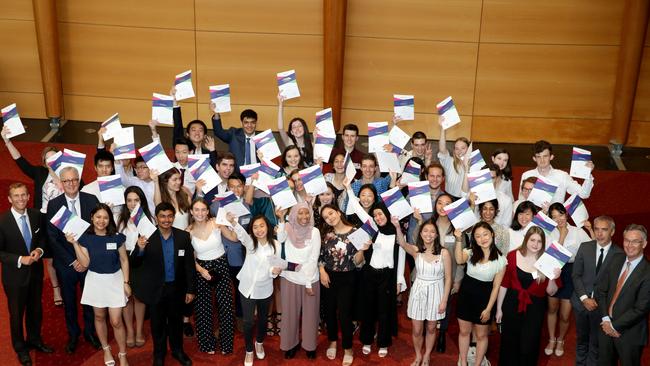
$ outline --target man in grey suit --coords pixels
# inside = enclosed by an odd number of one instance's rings
[[[599,337],[599,350],[598,365],[615,365],[619,359],[621,366],[640,365],[641,356],[648,339],[648,314],[650,310],[650,264],[644,257],[644,250],[647,244],[647,230],[643,225],[631,224],[624,231],[624,248],[625,256],[618,256],[613,259],[610,266],[598,283],[597,292],[599,311],[602,317],[601,330]]]
[[[572,275],[574,290],[571,300],[575,313],[576,325],[576,341],[577,345],[575,362],[577,366],[596,365],[598,357],[598,335],[600,331],[601,316],[597,310],[599,306],[594,297],[596,285],[607,269],[615,256],[624,256],[621,248],[612,243],[612,237],[615,231],[615,224],[612,218],[608,216],[599,216],[594,221],[594,227],[595,239],[581,244],[575,258]]]

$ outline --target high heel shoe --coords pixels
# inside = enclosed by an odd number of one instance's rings
[[[59,307],[63,306],[63,302],[60,291],[60,286],[56,285],[58,286],[52,286],[53,290],[53,302],[55,307]]]
[[[550,338],[548,343],[545,349],[544,348],[544,353],[548,356],[552,355],[554,352],[555,347],[557,342],[556,338]]]
[[[110,345],[105,345],[107,346],[102,346],[102,350],[105,352],[104,357],[104,362],[105,366],[115,366],[115,361],[110,351],[111,351],[111,349]],[[107,350],[111,358],[110,360],[106,360],[106,352]]]
[[[128,361],[126,358],[127,353],[125,352],[119,352],[118,354],[118,358],[120,361],[120,366],[126,366],[128,365]]]
[[[558,358],[559,357],[563,356],[564,352],[564,344],[565,342],[566,341],[557,339],[556,342],[555,354]]]

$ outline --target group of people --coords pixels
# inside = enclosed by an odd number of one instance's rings
[[[228,145],[229,151],[218,152],[205,123],[196,119],[183,128],[181,109],[175,102],[173,135],[174,167],[162,173],[149,168],[142,157],[117,162],[99,132],[94,164],[97,177],[119,174],[123,185],[125,205],[102,202],[97,180],[85,185],[74,166],[55,172],[44,162],[57,149],[45,148],[39,166],[27,162],[2,130],[5,146],[22,171],[34,181],[33,209],[27,207],[31,196],[25,183],[12,183],[7,194],[12,207],[0,220],[0,255],[3,285],[8,298],[12,344],[22,365],[31,365],[29,349],[54,352],[40,337],[44,267],[48,270],[56,304],[62,301],[69,339],[64,351],[74,353],[82,330],[78,323],[77,288],[81,288],[84,339],[103,352],[106,366],[116,365],[108,337],[107,318],[118,346],[117,362],[127,366],[127,349],[145,345],[145,309],[149,310],[154,365],[163,365],[168,346],[172,355],[182,366],[193,363],[183,349],[183,335],[196,334],[200,352],[233,354],[235,328],[242,328],[245,347],[244,366],[265,358],[264,337],[280,332],[280,349],[289,360],[302,348],[309,360],[317,357],[319,328],[326,328],[325,358],[335,360],[341,348],[343,366],[354,363],[353,336],[358,329],[362,355],[388,356],[396,332],[402,298],[408,296],[406,315],[412,320],[413,366],[430,365],[432,352],[446,352],[447,329],[452,312],[458,320],[459,365],[485,365],[491,327],[496,322],[501,333],[499,365],[532,365],[538,362],[544,319],[550,336],[543,352],[562,357],[571,313],[575,313],[577,338],[576,365],[638,365],[647,337],[647,316],[650,309],[650,266],[642,254],[647,243],[647,229],[639,224],[625,227],[622,246],[611,243],[616,224],[608,215],[572,225],[564,203],[567,192],[588,199],[594,183],[591,176],[579,184],[563,171],[552,167],[553,146],[542,139],[533,145],[535,168],[524,173],[521,182],[513,182],[509,152],[497,149],[487,161],[498,198],[477,204],[468,186],[470,140],[458,137],[450,151],[442,126],[436,156],[423,131],[412,134],[411,149],[397,152],[402,170],[411,160],[422,166],[420,179],[429,183],[433,213],[418,212],[401,219],[391,214],[379,195],[394,187],[405,189],[399,171],[380,175],[376,157],[357,150],[358,127],[351,123],[342,127],[342,144],[332,150],[330,162],[315,158],[306,120],[294,117],[284,130],[283,97],[278,95],[278,130],[284,147],[278,176],[286,176],[298,204],[288,209],[276,208],[268,194],[256,187],[258,172],[245,179],[238,167],[263,160],[252,139],[256,132],[257,114],[248,108],[240,114],[241,127],[224,129],[219,113],[212,116],[214,136]],[[207,154],[222,182],[206,193],[203,189],[207,182],[194,179],[188,170],[189,154]],[[534,266],[551,241],[571,251],[570,261],[548,278]],[[460,198],[468,198],[479,222],[464,231],[456,228],[444,208]],[[59,231],[50,221],[62,206],[91,224],[81,237]],[[298,171],[318,163],[326,173],[327,191],[315,196],[307,194]],[[527,199],[538,177],[548,178],[559,185],[551,201],[539,207]],[[229,211],[218,220],[221,203],[214,196],[231,191],[251,213],[238,217]],[[370,223],[377,231],[363,246],[354,245],[349,236]],[[531,223],[534,215],[542,210],[558,224],[551,233]],[[136,212],[158,227],[150,237],[142,236],[132,218]],[[346,176],[347,164],[352,164],[357,173],[353,181]],[[153,140],[159,140],[156,121],[149,121]],[[519,194],[515,202],[513,183]]]

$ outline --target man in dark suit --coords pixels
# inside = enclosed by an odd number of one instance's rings
[[[623,250],[619,247],[612,243],[612,237],[615,231],[615,224],[612,218],[608,216],[601,216],[594,219],[594,226],[595,240],[582,243],[576,255],[573,267],[572,278],[574,286],[574,292],[571,298],[571,302],[575,311],[577,347],[576,352],[576,366],[596,365],[598,357],[598,335],[600,331],[601,316],[598,311],[598,304],[595,298],[595,286],[607,271],[613,259],[617,256],[623,256]]]
[[[255,134],[257,119],[257,113],[250,109],[245,109],[240,115],[242,127],[239,128],[231,127],[227,130],[224,130],[219,114],[217,113],[212,116],[213,130],[215,136],[229,145],[229,151],[236,157],[236,171],[239,172],[239,166],[256,163],[258,162],[257,160],[255,144],[252,138]]]
[[[62,287],[62,294],[64,305],[66,325],[68,332],[69,340],[65,348],[67,353],[73,353],[77,346],[78,338],[81,332],[77,319],[77,283],[83,288],[87,269],[78,262],[73,248],[67,241],[63,233],[50,222],[59,209],[64,206],[84,220],[90,223],[90,212],[99,202],[94,195],[79,191],[79,173],[74,167],[67,167],[62,169],[59,175],[63,186],[64,193],[49,202],[47,210],[47,230],[50,246],[53,253],[53,264]],[[82,304],[84,324],[84,339],[90,343],[97,349],[102,347],[95,334],[93,307]]]
[[[167,349],[166,345],[168,337],[173,357],[184,366],[191,365],[191,361],[183,350],[182,337],[182,316],[183,304],[189,303],[193,300],[195,292],[195,272],[194,253],[189,233],[172,227],[176,209],[169,202],[163,202],[156,206],[155,213],[158,224],[158,230],[152,234],[148,241],[143,237],[139,239],[129,258],[131,269],[131,284],[134,295],[149,306],[151,317],[151,331],[154,343],[154,365],[163,365]]]
[[[602,319],[601,327],[602,331],[599,335],[599,352],[598,365],[615,365],[619,359],[621,366],[640,365],[641,356],[648,339],[648,314],[650,310],[650,265],[644,257],[644,249],[647,244],[647,230],[643,225],[631,224],[624,230],[624,248],[625,256],[619,256],[615,258],[597,286],[597,300]]]
[[[44,253],[43,247],[45,240],[45,230],[41,230],[41,216],[39,211],[27,207],[29,195],[26,185],[22,183],[14,183],[9,186],[9,193],[8,197],[11,204],[11,209],[0,217],[0,260],[2,264],[2,281],[8,304],[10,319],[10,327],[13,347],[22,365],[32,365],[28,349],[33,348],[45,353],[52,353],[53,349],[43,343],[41,338],[42,304],[41,300],[43,277],[43,266],[40,260]],[[23,317],[27,334],[26,341],[23,332]]]

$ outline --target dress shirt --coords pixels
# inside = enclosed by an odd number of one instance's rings
[[[26,208],[24,214],[21,214],[16,211],[13,207],[11,207],[11,211],[14,218],[20,231],[22,236],[24,237],[23,229],[21,216],[25,216],[26,218],[27,225],[31,234],[31,225],[29,217],[27,214]],[[22,265],[20,261],[22,256],[19,256],[17,262],[17,268],[21,268],[21,264]],[[44,253],[43,249],[39,248],[35,249],[39,249],[41,253],[41,257],[42,257]]]
[[[174,237],[172,232],[166,240],[161,232],[160,237],[162,246],[164,267],[165,273],[165,282],[173,282],[175,279],[174,254]]]
[[[608,252],[612,246],[612,242],[611,241],[605,246],[601,246],[598,244],[596,244],[596,259],[595,257],[596,262],[594,263],[598,263],[598,258],[600,255],[600,250],[602,247],[603,251],[603,256],[602,260],[603,264],[604,262],[607,257]],[[593,298],[593,292],[592,290],[591,296],[583,295],[579,297],[580,301],[584,301],[584,299],[591,298],[589,297]]]
[[[237,236],[241,243],[246,247],[247,253],[244,263],[236,278],[240,281],[238,288],[239,291],[244,297],[252,299],[265,299],[271,296],[273,292],[273,280],[276,276],[272,274],[272,269],[269,262],[269,257],[275,255],[279,255],[278,249],[274,250],[273,245],[277,245],[277,243],[268,243],[265,245],[259,245],[254,250],[252,238],[246,232],[241,225],[237,224],[234,229]]]
[[[67,208],[71,211],[73,211],[72,206],[72,202],[74,199],[74,210],[79,217],[81,217],[80,214],[81,216],[80,197],[78,192],[75,197],[71,198],[66,195],[65,197],[67,205]]]
[[[617,278],[620,279],[627,266],[627,263],[630,262],[629,272],[628,270],[627,276],[621,287],[625,285],[625,283],[629,278],[638,264],[644,259],[644,255],[643,254],[631,261],[626,257],[626,259],[623,263],[623,265]],[[601,318],[603,322],[610,322],[611,324],[611,319],[609,316],[605,316]],[[616,330],[612,325],[612,329]],[[613,289],[616,290],[616,288]]]
[[[594,180],[592,175],[585,179],[582,185],[578,183],[566,172],[558,169],[554,169],[551,165],[548,175],[542,176],[537,168],[523,172],[519,187],[521,187],[524,180],[532,176],[537,177],[547,178],[559,186],[558,187],[550,203],[559,202],[564,203],[567,192],[572,195],[577,194],[583,199],[589,198],[592,189],[594,184]]]

